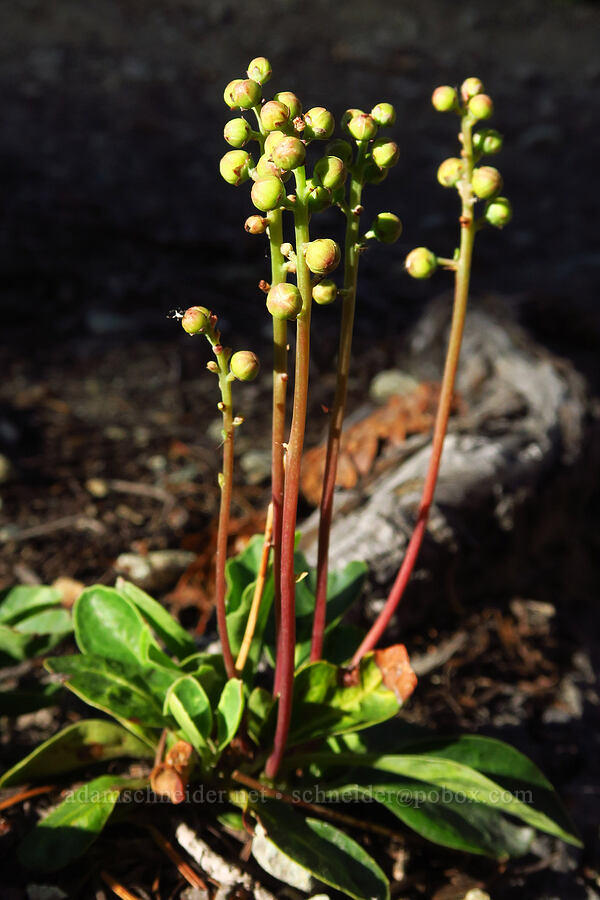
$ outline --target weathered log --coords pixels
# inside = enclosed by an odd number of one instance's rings
[[[519,509],[545,489],[557,469],[574,464],[581,451],[586,402],[584,381],[570,365],[534,343],[499,304],[489,302],[469,311],[457,383],[460,410],[452,419],[443,454],[440,473],[426,539],[414,576],[428,584],[440,576],[441,566],[457,553],[468,554],[485,552],[487,536],[512,530]],[[336,491],[330,554],[331,568],[341,568],[352,559],[367,561],[375,593],[390,584],[400,564],[413,527],[431,447],[429,436],[413,435],[385,461],[385,472],[351,491]],[[418,379],[440,379],[452,303],[446,295],[431,304],[408,337],[402,368]],[[312,565],[316,561],[317,512],[303,524],[302,547]]]

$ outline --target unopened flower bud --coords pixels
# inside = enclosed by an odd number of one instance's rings
[[[272,72],[272,68],[268,59],[264,57],[257,57],[250,61],[247,72],[249,78],[261,85],[265,83],[270,79]]]
[[[319,184],[313,179],[307,179],[306,185],[307,193],[306,197],[308,209],[310,213],[317,213],[331,206],[332,202],[332,191]]]
[[[484,166],[474,169],[472,177],[472,186],[474,194],[481,199],[488,199],[492,197],[501,190],[503,183],[502,177],[500,173],[496,168],[489,166]]]
[[[253,180],[255,181],[268,176],[274,176],[285,181],[290,174],[284,172],[273,160],[270,155],[264,153],[259,159],[255,169],[252,175]],[[284,175],[287,177],[284,179]]]
[[[353,155],[353,148],[347,141],[340,139],[336,139],[329,142],[326,146],[325,151],[327,155],[335,156],[341,159],[347,167],[352,163]]]
[[[468,111],[477,119],[488,119],[493,115],[494,109],[493,100],[487,95],[482,93],[474,96],[468,101]]]
[[[372,140],[376,136],[378,128],[374,119],[369,114],[363,114],[353,117],[348,123],[347,127],[350,134],[358,141],[365,141]]]
[[[261,99],[261,89],[259,84],[255,81],[251,79],[244,79],[235,83],[231,91],[231,93],[235,106],[245,109],[250,109],[258,105]]]
[[[251,156],[246,151],[240,150],[233,150],[226,153],[222,158],[219,166],[222,177],[230,184],[237,186],[248,180],[253,163]]]
[[[398,240],[402,233],[403,228],[401,220],[395,214],[388,212],[384,212],[377,215],[372,224],[370,229],[374,234],[376,239],[383,243],[390,244],[394,243]]]
[[[207,370],[214,374],[218,374],[219,372],[219,368],[217,363],[213,360],[209,360],[206,364],[206,366]]]
[[[244,227],[247,232],[254,235],[266,233],[265,232],[268,226],[268,219],[258,215],[252,215],[246,219]]]
[[[461,97],[466,104],[470,99],[472,97],[483,92],[484,88],[482,81],[476,77],[469,77],[461,84]]]
[[[334,130],[335,125],[335,121],[331,112],[322,107],[313,107],[304,115],[305,127],[303,134],[304,139],[309,140],[326,140],[330,138]]]
[[[341,259],[341,253],[338,244],[332,239],[325,238],[312,241],[307,244],[305,258],[308,268],[315,274],[324,275],[330,273],[338,266]]]
[[[510,201],[505,197],[496,197],[487,204],[485,211],[485,218],[488,223],[498,228],[502,228],[509,223],[512,217],[512,207]]]
[[[364,169],[364,178],[366,183],[373,184],[380,184],[388,175],[390,170],[379,168],[373,161],[369,161]]]
[[[386,169],[395,166],[398,160],[400,151],[397,143],[383,139],[378,139],[373,144],[371,152],[372,159],[378,167]]]
[[[265,131],[270,132],[278,130],[288,122],[289,118],[289,111],[286,105],[275,100],[271,100],[264,104],[260,111],[260,116],[261,122]]]
[[[271,287],[268,293],[266,304],[268,310],[273,317],[277,319],[295,319],[302,309],[302,298],[300,292],[296,286],[289,283],[283,282]]]
[[[312,292],[313,300],[319,305],[328,305],[334,302],[336,298],[338,290],[336,283],[331,279],[324,279],[313,287]]]
[[[230,371],[239,381],[251,381],[255,379],[258,374],[260,368],[260,364],[257,356],[251,351],[238,351],[231,356],[230,365]]]
[[[487,129],[473,134],[473,147],[480,153],[486,155],[495,155],[501,151],[503,144],[503,137],[499,132],[493,129]]]
[[[453,86],[444,85],[436,88],[433,93],[431,100],[432,104],[437,111],[444,112],[451,111],[456,108],[458,99],[456,90]]]
[[[234,99],[233,94],[233,90],[243,79],[234,79],[228,83],[224,91],[223,97],[226,104],[230,109],[236,108],[237,105]]]
[[[365,115],[365,113],[362,109],[354,108],[350,108],[345,111],[342,117],[341,122],[341,127],[346,130],[348,130],[348,126],[350,121],[354,118],[361,115]]]
[[[277,144],[281,140],[287,136],[284,133],[284,132],[277,130],[271,132],[266,136],[264,146],[264,153],[270,155]]]
[[[255,206],[261,211],[266,212],[274,209],[282,203],[285,196],[284,186],[281,180],[273,175],[267,175],[254,182],[251,192],[251,199]]]
[[[282,91],[274,94],[274,100],[284,104],[287,108],[289,112],[289,119],[292,120],[301,115],[302,111],[302,104],[298,97],[292,91]]]
[[[224,128],[224,138],[230,145],[236,148],[242,148],[248,141],[252,134],[252,128],[246,120],[240,117],[231,120],[227,122]]]
[[[440,184],[445,187],[452,187],[456,186],[462,177],[463,167],[463,161],[459,158],[448,158],[442,162],[437,171],[437,179]]]
[[[181,321],[182,328],[189,334],[203,333],[210,322],[211,313],[207,308],[200,306],[193,306],[186,310]]]
[[[417,279],[426,279],[432,276],[438,266],[437,258],[433,252],[424,247],[418,247],[411,251],[408,255],[405,262],[405,268],[410,276]]]
[[[378,126],[385,127],[393,125],[396,119],[396,115],[394,107],[389,102],[380,102],[372,109],[370,114]]]
[[[320,182],[323,187],[334,190],[340,187],[345,183],[347,175],[347,169],[342,159],[335,156],[325,156],[318,160],[314,167],[314,177],[316,181]]]
[[[304,143],[296,137],[289,136],[283,138],[277,142],[271,153],[271,157],[274,163],[281,169],[285,171],[290,171],[303,164],[306,156],[306,149]]]

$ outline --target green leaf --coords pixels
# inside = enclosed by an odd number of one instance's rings
[[[192,675],[185,675],[174,682],[166,694],[163,711],[171,713],[182,731],[185,739],[199,752],[205,752],[212,727],[212,714],[209,699],[198,681]]]
[[[98,837],[111,815],[122,791],[127,788],[134,789],[143,785],[143,780],[104,775],[89,782],[78,789],[47,815],[26,837],[20,847],[18,855],[20,862],[28,868],[49,872],[58,870],[82,855]]]
[[[32,643],[31,636],[22,633],[9,626],[4,625],[0,625],[0,666],[8,665],[11,660],[18,661],[23,661],[29,658],[30,655],[29,650]]]
[[[45,779],[102,761],[127,756],[137,758],[152,758],[153,753],[148,746],[119,725],[105,720],[90,719],[80,721],[67,727],[51,738],[41,744],[32,752],[0,777],[0,788],[23,784],[41,779]]]
[[[140,672],[139,668],[89,654],[49,658],[45,663],[49,671],[66,677],[65,686],[92,706],[110,714],[144,740],[154,742],[147,732],[148,728],[171,727],[172,721],[163,715],[162,710],[165,695],[173,680],[164,670],[159,669]]]
[[[344,893],[355,900],[389,900],[389,886],[385,875],[364,849],[344,832],[330,824],[310,817],[305,818],[284,804],[273,800],[265,800],[255,806],[253,810],[273,844],[285,855],[312,873],[320,881]]]
[[[277,702],[270,692],[261,687],[256,687],[251,692],[248,698],[246,710],[247,714],[246,724],[250,738],[254,741],[257,746],[261,747],[270,745],[275,731],[275,711]]]
[[[294,681],[294,700],[288,745],[298,744],[320,737],[326,737],[367,727],[390,718],[398,712],[399,705],[394,693],[383,685],[381,673],[370,653],[364,657],[356,671],[356,683],[349,686],[343,685],[343,672],[339,667],[324,661],[307,664],[297,672]]]
[[[120,577],[116,581],[116,590],[138,608],[144,618],[163,642],[168,651],[181,660],[197,652],[194,640],[177,621],[163,606],[144,591],[135,585]]]
[[[197,653],[183,662],[179,668],[186,674],[193,675],[201,684],[208,696],[212,707],[216,706],[222,691],[227,681],[227,676],[222,655],[220,654]]]
[[[82,653],[100,656],[132,666],[144,666],[149,660],[148,649],[153,644],[153,663],[162,660],[167,667],[173,664],[162,652],[154,640],[151,630],[142,617],[135,605],[112,588],[97,585],[84,590],[75,604],[73,615],[76,641]]]
[[[533,806],[533,794],[527,794],[524,801],[507,789],[466,765],[440,757],[411,754],[394,755],[342,753],[333,755],[322,753],[311,754],[310,761],[325,763],[328,757],[332,765],[346,764],[357,767],[364,767],[436,786],[447,791],[463,800],[469,800],[511,815],[540,830],[561,838],[576,846],[580,846],[580,842],[570,829],[563,826],[542,810]]]
[[[61,596],[55,588],[49,586],[31,585],[20,585],[9,590],[4,598],[0,603],[0,623],[8,625],[14,625],[35,612],[61,605]]]
[[[524,855],[528,850],[535,831],[531,828],[516,825],[495,809],[458,797],[447,790],[441,791],[431,785],[407,779],[399,779],[383,784],[352,784],[333,789],[327,794],[331,801],[350,793],[357,798],[378,801],[403,822],[427,840],[457,850],[485,855],[498,859]]]
[[[231,742],[237,731],[241,721],[244,706],[243,685],[242,681],[238,679],[230,679],[225,686],[220,698],[216,713],[217,723],[217,748],[220,752]]]

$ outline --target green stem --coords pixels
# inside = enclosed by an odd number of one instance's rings
[[[362,186],[362,162],[364,157],[365,147],[361,143],[355,168],[350,183],[348,205],[346,209],[347,218],[344,259],[345,265],[343,302],[337,366],[336,388],[330,420],[320,510],[316,594],[310,659],[314,661],[320,659],[322,654],[326,617],[329,546],[333,509],[334,493],[347,394],[355,313],[358,265],[360,256],[358,247]]]
[[[295,536],[301,465],[306,420],[310,350],[310,329],[312,292],[310,272],[305,260],[305,248],[309,241],[308,210],[306,200],[306,184],[304,167],[295,170],[297,199],[294,211],[297,264],[297,282],[303,303],[302,309],[297,318],[297,332],[293,413],[286,458],[285,488],[282,521],[281,554],[281,606],[280,629],[277,651],[276,682],[279,689],[279,698],[277,720],[273,749],[266,765],[266,775],[271,778],[275,778],[284,753],[291,716],[293,687],[295,640],[295,581],[294,562]]]
[[[352,659],[351,666],[356,666],[364,655],[375,647],[383,634],[402,597],[411,576],[426,530],[429,513],[439,472],[443,446],[448,424],[467,308],[473,248],[476,229],[473,213],[474,200],[471,185],[473,166],[472,121],[469,115],[464,115],[462,122],[461,140],[463,144],[462,155],[465,162],[464,171],[459,187],[462,204],[460,221],[461,235],[459,256],[456,262],[454,303],[450,334],[432,444],[432,451],[419,507],[416,525],[410,540],[401,566],[387,601]]]
[[[272,437],[271,492],[273,515],[272,543],[273,547],[273,572],[275,591],[274,601],[275,605],[276,636],[279,630],[281,602],[281,547],[284,487],[284,453],[287,381],[287,321],[273,317],[273,376],[272,399]],[[283,241],[282,212],[279,208],[269,214],[269,233],[271,264],[271,285],[286,281],[287,276],[286,262],[280,250]],[[278,693],[278,684],[275,680],[274,694]]]

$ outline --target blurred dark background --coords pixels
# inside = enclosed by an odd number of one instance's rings
[[[598,3],[537,0],[504,3],[295,0],[246,4],[227,0],[58,0],[4,0],[0,6],[0,304],[3,322],[3,381],[0,390],[0,475],[3,503],[0,513],[0,585],[15,580],[15,554],[43,580],[65,573],[85,578],[102,576],[118,553],[142,536],[146,546],[166,546],[208,520],[215,510],[212,475],[218,464],[216,442],[205,435],[215,415],[211,384],[203,376],[205,354],[168,317],[169,310],[200,302],[218,312],[229,341],[259,350],[268,368],[269,328],[257,282],[268,273],[264,239],[248,236],[241,226],[252,209],[247,185],[235,190],[219,178],[217,161],[226,149],[221,130],[230,115],[221,98],[225,83],[243,74],[252,56],[267,54],[275,72],[265,91],[294,90],[308,107],[324,103],[339,117],[349,105],[369,109],[380,99],[393,101],[399,115],[393,132],[401,147],[401,161],[382,186],[365,191],[366,216],[387,208],[403,217],[405,233],[394,248],[376,246],[363,257],[356,341],[358,378],[353,403],[378,369],[395,364],[403,335],[431,297],[450,286],[443,273],[425,284],[412,282],[403,271],[405,252],[420,244],[450,256],[457,240],[457,196],[436,184],[438,162],[457,152],[455,119],[432,110],[430,97],[433,87],[479,74],[496,103],[493,125],[505,134],[505,151],[496,159],[515,209],[514,222],[502,232],[487,230],[478,239],[473,278],[473,299],[499,293],[517,318],[546,346],[571,360],[598,387],[596,357],[600,335],[597,201],[600,10]],[[106,533],[23,537],[23,530],[83,511],[91,519],[115,512],[85,487],[90,476],[162,483],[172,477],[207,484],[201,503],[164,529],[136,499],[135,508],[118,513]],[[329,394],[338,310],[319,310],[314,331],[314,382]],[[266,380],[243,391],[243,412],[260,416],[269,406]],[[335,233],[340,218],[332,211],[315,220],[315,233]],[[176,441],[205,453],[206,465],[195,470]],[[246,441],[267,439],[265,427],[247,422]],[[308,438],[317,439],[324,425],[321,415]]]

